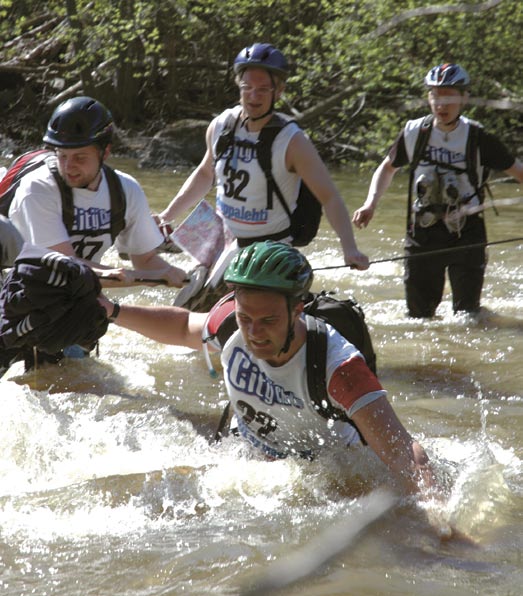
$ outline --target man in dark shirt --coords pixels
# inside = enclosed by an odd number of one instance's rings
[[[425,79],[432,116],[408,121],[383,161],[374,173],[365,203],[354,214],[352,222],[359,228],[366,227],[371,220],[380,198],[386,191],[399,168],[406,165],[410,167],[408,218],[405,248],[407,256],[475,244],[485,244],[487,239],[482,210],[484,186],[489,169],[501,170],[523,183],[523,163],[510,154],[504,145],[495,136],[484,131],[483,127],[460,114],[469,96],[470,77],[458,64],[442,64],[431,69]],[[405,261],[405,285],[408,315],[412,317],[432,317],[442,298],[447,270],[452,290],[453,310],[473,313],[479,310],[486,263],[485,246],[480,246],[469,250],[450,250],[425,257],[412,258]]]

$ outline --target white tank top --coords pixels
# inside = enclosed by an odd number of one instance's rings
[[[466,170],[466,150],[470,124],[470,120],[464,116],[460,116],[458,126],[452,131],[445,133],[433,125],[427,145],[427,150],[432,161],[438,162],[437,171],[440,176],[445,173],[445,163],[461,169]],[[456,173],[455,178],[459,195],[463,202],[467,202],[468,197],[472,197],[468,205],[472,206],[481,203],[476,194],[476,189],[471,185],[468,175],[464,173]],[[410,162],[413,158],[416,141],[424,118],[420,118],[415,120],[411,120],[406,123],[404,131],[405,148]],[[436,166],[421,160],[416,169],[413,179],[414,186],[423,175],[432,179],[436,170]],[[478,180],[482,180],[483,171],[478,154],[477,160]],[[412,196],[416,197],[416,188],[414,187]]]
[[[215,167],[217,198],[217,209],[222,215],[232,234],[239,238],[251,238],[275,234],[288,228],[290,224],[289,217],[274,192],[271,209],[267,209],[267,183],[266,178],[257,160],[255,146],[260,132],[249,132],[244,124],[238,121],[234,134],[234,146],[217,160]],[[291,138],[301,130],[296,123],[289,123],[279,132],[274,141],[272,148],[272,173],[288,205],[290,212],[294,211],[301,181],[298,175],[287,171],[285,163],[287,149]],[[215,120],[212,143],[214,156],[216,160],[216,143],[230,116],[235,123],[241,110],[241,105],[224,112]]]

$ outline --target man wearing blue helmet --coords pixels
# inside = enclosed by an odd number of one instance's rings
[[[410,172],[408,203],[408,220],[405,246],[406,254],[410,255],[486,243],[486,232],[482,208],[489,169],[501,170],[523,183],[523,164],[512,156],[498,139],[484,130],[482,126],[461,114],[469,95],[470,78],[467,72],[458,64],[445,63],[432,68],[424,78],[431,114],[423,118],[408,121],[392,146],[387,156],[374,173],[365,203],[354,213],[353,222],[358,228],[366,227],[372,218],[381,196],[385,193],[398,169],[408,165]],[[469,250],[450,250],[424,258],[412,258],[405,261],[405,285],[408,316],[420,318],[433,316],[442,298],[447,270],[452,290],[453,311],[474,313],[479,310],[487,256],[483,245]]]
[[[103,285],[133,285],[137,277],[157,278],[172,286],[181,287],[186,276],[184,271],[167,263],[157,254],[157,247],[162,244],[163,238],[152,218],[146,197],[139,183],[129,175],[108,167],[104,162],[109,156],[114,127],[111,113],[102,103],[90,97],[82,96],[69,99],[57,106],[50,119],[42,141],[54,152],[22,177],[9,209],[9,218],[19,230],[25,242],[80,258],[96,272],[119,281],[103,280]],[[129,254],[135,270],[112,269],[100,264],[102,257],[115,242],[119,250]]]
[[[267,238],[296,244],[290,224],[291,215],[295,210],[302,180],[321,204],[328,220],[339,237],[345,263],[358,269],[367,269],[369,259],[358,250],[354,237],[349,213],[324,164],[313,145],[297,124],[283,114],[276,114],[285,121],[272,141],[272,178],[269,182],[260,163],[257,145],[263,129],[274,126],[275,105],[283,93],[289,69],[286,59],[278,49],[267,43],[257,43],[243,49],[235,59],[234,70],[240,94],[239,105],[226,110],[211,122],[206,133],[207,151],[202,161],[189,177],[168,206],[159,216],[160,221],[170,222],[205,196],[216,183],[216,207],[229,230],[241,246]],[[278,198],[268,185],[274,182],[280,190],[283,198]]]

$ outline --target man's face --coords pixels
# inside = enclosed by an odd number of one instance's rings
[[[256,118],[262,116],[268,112],[271,108],[273,101],[279,98],[281,91],[275,88],[275,83],[271,78],[267,70],[258,68],[249,68],[244,71],[239,85],[240,93],[240,102],[247,115],[251,118]]]
[[[236,318],[245,343],[248,348],[255,357],[265,360],[272,365],[282,364],[286,359],[285,355],[280,356],[281,351],[285,344],[287,338],[289,322],[289,317],[286,298],[282,294],[266,291],[241,289],[236,291],[235,297],[236,303]]]
[[[459,116],[466,101],[466,94],[463,94],[460,90],[453,88],[438,87],[430,89],[428,96],[429,104],[433,114],[437,122],[445,126],[454,123]]]
[[[58,159],[58,168],[60,174],[68,185],[73,188],[88,188],[95,191],[99,182],[98,177],[102,158],[104,155],[101,149],[96,145],[89,145],[89,146],[78,148],[60,148],[55,151]]]

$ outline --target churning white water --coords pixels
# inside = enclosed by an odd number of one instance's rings
[[[293,555],[302,553],[302,571],[313,575],[280,593],[302,595],[516,595],[521,592],[523,531],[522,446],[523,245],[518,242],[492,246],[483,299],[484,310],[478,319],[452,315],[447,294],[433,321],[411,321],[404,316],[401,261],[378,263],[363,273],[344,268],[322,269],[342,262],[334,236],[324,221],[319,241],[305,251],[317,271],[314,288],[353,294],[363,305],[378,355],[379,375],[403,423],[426,447],[449,494],[444,508],[399,501],[352,539],[342,553],[319,568],[305,549],[327,553],[335,538],[320,542],[326,530],[350,531],[342,522],[364,520],[366,498],[388,483],[389,475],[377,458],[363,449],[325,453],[313,462],[299,460],[265,461],[233,437],[217,445],[211,439],[226,401],[221,379],[211,379],[201,354],[181,348],[160,345],[113,325],[101,341],[99,357],[68,361],[27,374],[16,364],[1,381],[0,464],[0,594],[8,596],[46,595],[157,596],[246,593],[281,561],[290,570]],[[374,260],[400,256],[405,203],[404,180],[399,178],[368,230],[356,233],[360,247]],[[499,218],[488,213],[489,240],[501,240],[521,235],[521,205],[501,208]],[[160,207],[172,196],[173,176],[167,173],[137,171],[155,207]],[[174,291],[161,287],[111,291],[122,303],[172,304]],[[336,178],[352,212],[365,197],[367,180],[343,171]],[[476,543],[442,542],[427,520],[443,529],[450,522]],[[520,192],[515,185],[497,185],[495,197],[512,197]],[[174,262],[191,267],[190,259],[169,255]]]

